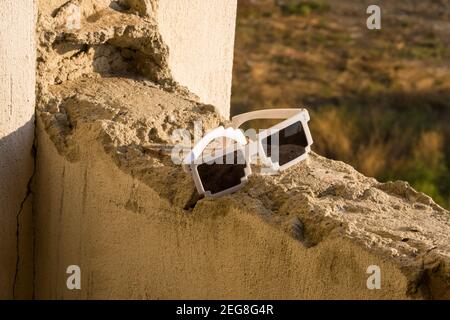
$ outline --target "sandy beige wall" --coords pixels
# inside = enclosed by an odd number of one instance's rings
[[[0,298],[13,298],[14,283],[17,278],[16,267],[21,268],[22,261],[17,261],[17,226],[31,219],[31,198],[27,187],[33,171],[33,162],[32,147],[34,135],[35,46],[34,37],[35,5],[33,0],[1,0],[0,5],[1,18],[0,23]],[[23,231],[30,236],[30,229]]]
[[[227,201],[201,201],[193,212],[172,208],[148,186],[121,171],[95,140],[85,142],[80,162],[71,163],[58,154],[47,134],[39,130],[37,217],[36,256],[36,298],[115,298],[158,299],[181,298],[287,298],[405,298],[406,280],[398,269],[345,240],[327,240],[307,250],[297,241],[263,221],[256,213],[238,211],[228,206]],[[368,290],[366,268],[372,264],[379,265],[383,270],[383,281],[386,285],[380,290]],[[69,291],[66,286],[66,267],[73,264],[81,266],[81,290]]]
[[[190,91],[198,95],[202,102],[214,105],[225,118],[229,117],[234,46],[237,0],[207,0],[159,0],[157,18],[161,35],[170,48],[169,64],[174,78],[182,84],[188,87]]]
[[[253,175],[246,187],[232,196],[214,200],[197,200],[191,178],[162,154],[161,144],[169,143],[169,135],[177,128],[193,128],[193,121],[203,119],[207,128],[216,127],[221,120],[212,108],[195,101],[172,82],[172,72],[187,75],[205,60],[209,52],[200,50],[195,62],[187,64],[190,52],[199,43],[206,43],[204,30],[184,27],[182,13],[191,14],[183,0],[173,2],[138,0],[130,2],[142,5],[159,3],[158,25],[150,24],[145,12],[101,7],[94,10],[106,19],[92,19],[92,8],[84,8],[86,14],[85,27],[69,36],[65,45],[87,45],[92,50],[76,49],[77,61],[67,61],[55,47],[55,42],[64,32],[54,26],[65,19],[63,10],[57,18],[43,17],[40,41],[39,84],[41,88],[38,109],[38,156],[35,191],[35,267],[34,292],[36,298],[387,298],[406,298],[406,293],[417,298],[448,297],[448,212],[438,206],[428,197],[415,191],[405,182],[381,183],[363,176],[345,163],[329,160],[312,153],[308,160],[275,176]],[[150,61],[160,61],[159,69],[131,69],[131,77],[118,73],[97,73],[89,68],[96,59],[88,54],[93,50],[110,48],[109,59],[120,62],[123,55],[119,45],[138,49]],[[170,34],[167,41],[171,54],[180,57],[168,65],[166,45],[160,40],[152,45],[165,50],[152,52],[140,44],[159,38],[159,28]],[[376,265],[383,269],[381,290],[367,290],[367,269],[369,265]],[[81,269],[81,290],[70,291],[66,286],[66,268],[77,264]],[[107,31],[126,20],[127,27],[142,26],[142,30],[126,37],[127,43],[123,44],[123,34]],[[185,84],[191,91],[197,75],[201,79],[210,67],[215,67],[226,78],[224,65],[205,64]],[[169,87],[158,86],[142,79],[142,75],[158,75],[158,71],[167,78],[156,79],[169,80]],[[81,72],[55,85],[53,79],[81,65]],[[225,87],[210,86],[206,92],[212,95]],[[190,46],[176,37],[192,36]],[[93,0],[84,0],[83,5],[90,6]],[[216,7],[207,11],[213,18]],[[170,17],[160,16],[165,11]],[[221,23],[210,19],[210,24]]]
[[[186,87],[193,93],[198,96],[201,102],[214,105],[221,114],[227,119],[230,114],[230,102],[232,79],[232,69],[233,65],[237,0],[145,0],[122,0],[122,2],[134,4],[139,8],[148,7],[147,11],[154,15],[164,42],[168,45],[170,52],[168,62],[174,80]],[[45,15],[49,15],[56,9],[64,4],[68,0],[41,0],[39,4],[39,11]],[[99,7],[108,6],[108,0],[84,0],[80,3],[87,5],[93,3]]]

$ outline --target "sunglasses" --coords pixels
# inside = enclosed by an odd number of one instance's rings
[[[235,192],[244,186],[248,181],[248,177],[252,174],[251,163],[254,158],[259,159],[265,168],[261,173],[272,174],[286,169],[305,159],[310,151],[310,147],[313,142],[308,125],[310,118],[307,109],[267,109],[241,114],[232,118],[231,127],[225,128],[221,126],[209,132],[197,143],[184,160],[184,167],[186,171],[191,173],[198,192],[208,197],[220,197]],[[246,122],[259,119],[286,119],[271,127],[249,137],[249,142],[240,127]],[[235,143],[231,145],[217,149],[214,156],[206,158],[202,156],[208,145],[213,141],[222,138],[227,138]]]

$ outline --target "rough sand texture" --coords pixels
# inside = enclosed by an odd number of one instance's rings
[[[41,17],[39,36],[38,164],[36,189],[35,280],[35,297],[40,298],[364,298],[450,298],[450,214],[425,195],[417,192],[403,182],[381,183],[362,175],[344,163],[326,159],[313,153],[309,159],[276,176],[253,175],[247,186],[235,194],[216,200],[198,199],[191,177],[174,164],[168,156],[156,150],[153,145],[169,143],[172,131],[179,128],[193,130],[194,120],[202,120],[206,129],[226,122],[211,105],[205,105],[173,79],[164,39],[158,34],[157,23],[146,16],[154,7],[114,13],[110,8],[95,11],[89,25],[75,32],[55,29],[53,18]],[[82,272],[82,291],[67,291],[65,268],[71,264],[80,265]],[[368,291],[366,270],[369,265],[379,265],[382,272],[382,289]]]
[[[54,47],[48,53],[55,50],[59,53],[51,63],[47,63],[47,81],[60,83],[68,78],[74,78],[92,71],[103,73],[124,71],[124,63],[129,64],[130,60],[135,61],[129,67],[167,87],[185,87],[203,103],[212,104],[225,117],[229,117],[236,10],[237,0],[210,0],[206,2],[202,0],[124,0],[117,1],[103,0],[98,1],[86,0],[54,0],[40,2],[40,41],[53,43]],[[69,24],[74,15],[74,11],[78,12],[82,22],[75,28]],[[165,39],[163,44],[161,36]]]

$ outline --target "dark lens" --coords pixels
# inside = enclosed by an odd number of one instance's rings
[[[197,166],[197,170],[205,191],[209,191],[213,194],[223,191],[238,185],[241,183],[241,178],[245,177],[245,171],[246,165],[244,156],[241,150],[237,150],[232,154],[224,154],[219,164],[215,162],[210,164],[204,163]]]
[[[299,121],[281,130],[275,134],[262,139],[262,144],[265,152],[274,162],[278,162],[280,166],[281,166],[299,157],[305,153],[305,149],[308,145],[307,139],[301,122]],[[277,142],[276,134],[278,134],[278,145],[271,145]],[[274,152],[278,152],[278,159],[277,158]]]

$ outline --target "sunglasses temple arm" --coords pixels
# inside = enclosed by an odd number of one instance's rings
[[[305,112],[308,113],[306,109],[300,108],[291,108],[289,109],[268,109],[249,112],[241,114],[234,116],[231,120],[233,128],[238,128],[245,122],[257,119],[286,119],[291,117],[301,112]],[[308,119],[309,121],[309,114]]]

